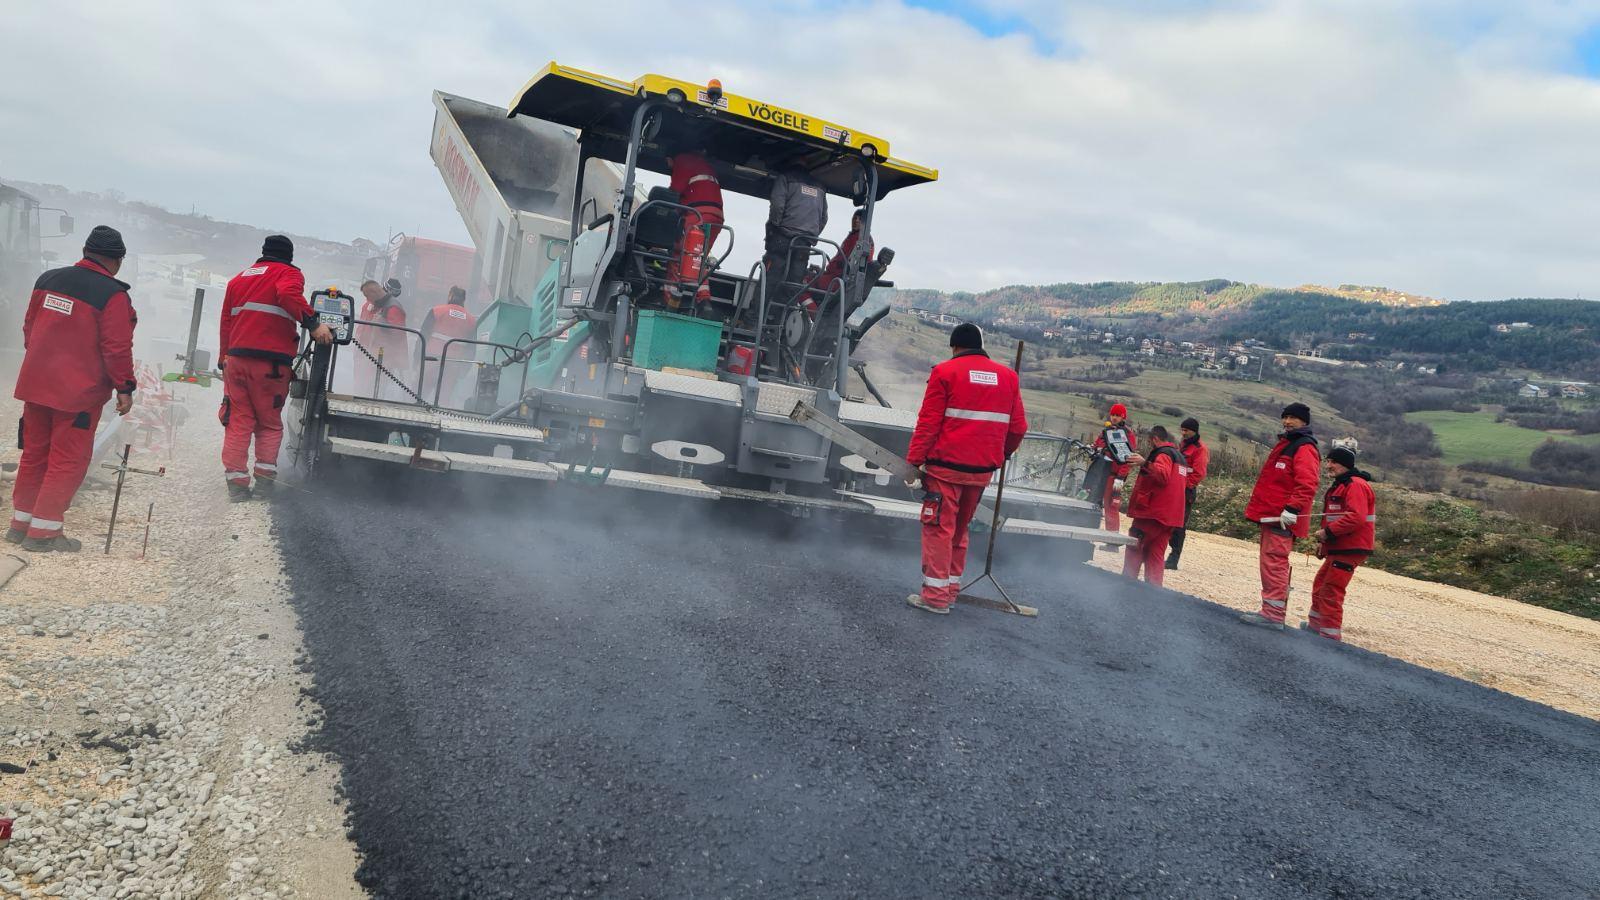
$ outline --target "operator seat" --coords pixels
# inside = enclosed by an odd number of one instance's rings
[[[641,246],[669,250],[676,245],[683,232],[683,211],[673,206],[656,205],[646,207],[638,217],[635,232],[636,243]],[[651,187],[646,202],[680,203],[680,195],[666,186]]]

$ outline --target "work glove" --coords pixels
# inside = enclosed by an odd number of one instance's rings
[[[1279,521],[1281,527],[1287,530],[1293,528],[1296,524],[1299,518],[1298,514],[1286,509],[1280,514]]]
[[[1121,478],[1118,478],[1112,481],[1112,488],[1113,492],[1120,493],[1123,489],[1125,485],[1125,480]]]

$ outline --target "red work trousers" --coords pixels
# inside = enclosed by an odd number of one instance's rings
[[[70,412],[57,410],[34,403],[24,403],[21,429],[22,454],[17,469],[12,498],[13,508],[10,529],[26,531],[29,538],[50,538],[62,534],[64,516],[84,478],[91,461],[94,434],[103,409]]]
[[[670,282],[682,284],[699,283],[695,303],[701,303],[710,299],[710,290],[704,283],[706,276],[702,264],[709,264],[712,247],[720,233],[723,222],[723,212],[720,208],[704,207],[697,209],[701,218],[684,214],[684,231],[674,249],[673,259],[669,264],[667,278]]]
[[[1139,532],[1138,543],[1125,548],[1124,575],[1134,578],[1138,577],[1142,565],[1145,579],[1148,583],[1158,586],[1163,585],[1165,556],[1174,528],[1150,519],[1134,518],[1130,533]]]
[[[1285,620],[1292,573],[1290,558],[1294,544],[1294,536],[1274,524],[1262,524],[1259,553],[1259,565],[1262,586],[1260,616],[1279,623]]]
[[[923,502],[921,543],[923,583],[921,594],[927,605],[943,608],[953,604],[959,592],[968,548],[969,524],[978,506],[989,479],[988,475],[964,475],[963,480],[980,480],[975,483],[964,483],[930,475],[924,477],[924,486],[929,496]]]
[[[255,460],[254,473],[257,478],[276,479],[277,460],[283,434],[282,409],[287,399],[291,368],[289,364],[250,357],[230,356],[224,371],[225,396],[223,417],[225,428],[222,455],[225,477],[231,484],[250,485],[249,453],[252,436],[255,442]]]
[[[1334,554],[1326,557],[1313,582],[1311,609],[1307,619],[1309,627],[1321,636],[1335,640],[1342,640],[1342,615],[1346,589],[1357,567],[1364,561],[1365,557],[1358,554]]]
[[[1120,492],[1114,489],[1115,478],[1107,481],[1103,499],[1104,525],[1105,529],[1111,531],[1120,531],[1120,517],[1119,513],[1121,498]]]

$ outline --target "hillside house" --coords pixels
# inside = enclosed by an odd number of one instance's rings
[[[1524,383],[1518,390],[1518,396],[1524,398],[1547,398],[1550,392],[1545,388],[1532,383]]]
[[[1565,399],[1585,399],[1588,395],[1586,386],[1578,383],[1565,383],[1560,386],[1560,396]]]

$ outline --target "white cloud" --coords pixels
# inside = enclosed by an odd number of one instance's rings
[[[1600,293],[1600,268],[1587,219],[1600,191],[1600,83],[1574,75],[1573,38],[1600,18],[1600,3],[1546,1],[1508,5],[1480,0],[1112,4],[995,0],[996,11],[1030,20],[1060,56],[1044,56],[1025,33],[991,40],[956,19],[889,1],[720,5],[692,17],[630,0],[583,8],[553,4],[274,4],[133,3],[115,6],[81,0],[9,9],[7,32],[26,35],[0,61],[0,176],[124,190],[128,195],[244,221],[343,239],[395,229],[462,241],[464,233],[427,153],[434,87],[499,103],[551,57],[626,78],[651,70],[697,79],[718,74],[730,88],[888,135],[898,155],[942,168],[942,182],[896,196],[882,207],[877,236],[898,250],[898,283],[974,289],[1010,282],[1228,277],[1278,284],[1355,281],[1461,298]],[[761,214],[754,201],[732,207],[736,222]]]

